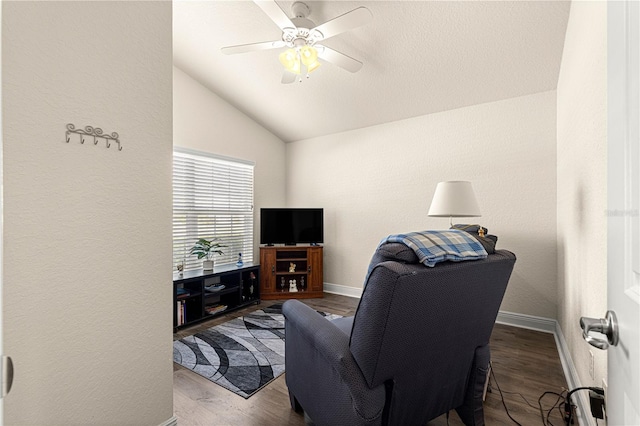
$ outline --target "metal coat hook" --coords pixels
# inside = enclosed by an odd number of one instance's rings
[[[105,134],[101,128],[95,128],[91,126],[85,126],[84,129],[76,129],[72,123],[68,123],[66,126],[67,130],[65,133],[66,144],[70,142],[72,133],[79,135],[80,143],[85,144],[85,136],[88,135],[93,137],[93,143],[95,147],[101,139],[105,139],[106,148],[110,148],[112,141],[118,144],[118,151],[123,150],[119,140],[119,136],[117,132],[113,132],[110,134]]]

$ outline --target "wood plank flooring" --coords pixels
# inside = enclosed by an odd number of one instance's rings
[[[553,335],[549,334],[496,324],[491,339],[492,361],[495,377],[504,395],[505,402],[512,416],[522,425],[541,424],[540,413],[537,407],[538,399],[544,391],[562,392],[566,385]],[[303,415],[294,412],[290,407],[284,374],[248,399],[243,398],[174,363],[174,410],[179,426],[202,425],[212,426],[221,425],[256,426],[301,426],[305,424]],[[315,309],[346,316],[355,313],[359,299],[325,293],[325,297],[321,299],[307,299],[302,301]],[[484,406],[486,425],[503,425],[514,424],[507,416],[494,380],[492,379],[491,391],[487,396]],[[174,334],[174,340],[184,337],[279,301],[265,301],[259,305],[255,305],[182,330]],[[462,425],[456,413],[452,411],[448,422],[444,415],[429,422],[427,426]],[[549,418],[553,425],[563,425],[558,409],[555,409]],[[548,394],[543,400],[543,407],[550,407],[556,398]],[[528,405],[522,397],[526,398],[535,408]],[[522,396],[516,394],[507,392],[519,392]]]

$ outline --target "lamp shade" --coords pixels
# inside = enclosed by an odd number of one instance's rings
[[[300,74],[300,58],[297,51],[293,49],[289,49],[279,54],[279,59],[285,68],[287,70],[292,73],[296,74]]]
[[[435,217],[477,217],[481,216],[480,210],[471,183],[467,181],[446,181],[438,183],[429,209],[428,216]]]

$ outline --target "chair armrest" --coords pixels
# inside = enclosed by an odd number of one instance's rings
[[[285,317],[285,346],[286,380],[289,391],[297,400],[308,415],[317,425],[330,424],[380,424],[385,401],[385,393],[384,384],[372,389],[367,384],[349,349],[349,337],[336,326],[306,305],[296,300],[289,300],[283,304],[283,313]]]

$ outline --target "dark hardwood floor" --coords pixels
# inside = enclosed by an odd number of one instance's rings
[[[560,393],[567,386],[553,336],[550,334],[496,324],[491,338],[492,364],[496,380],[503,392],[505,402],[511,415],[522,425],[535,425],[541,423],[538,399],[545,391]],[[300,426],[305,424],[303,415],[294,412],[290,407],[284,374],[247,400],[174,363],[174,410],[179,426],[196,425],[229,425],[250,426],[293,425]],[[341,315],[352,315],[357,307],[358,299],[326,293],[323,299],[307,299],[303,301],[316,309]],[[507,416],[494,379],[484,405],[485,420],[488,425],[503,425],[514,424]],[[179,339],[265,306],[283,301],[265,301],[260,305],[255,305],[179,331],[173,338]],[[463,425],[455,413],[451,412],[448,422],[444,415],[429,422],[428,426],[453,425]],[[563,425],[559,412],[556,408],[549,418],[552,425]],[[551,407],[557,397],[548,394],[542,401],[544,407]],[[529,406],[523,397],[533,406]]]

